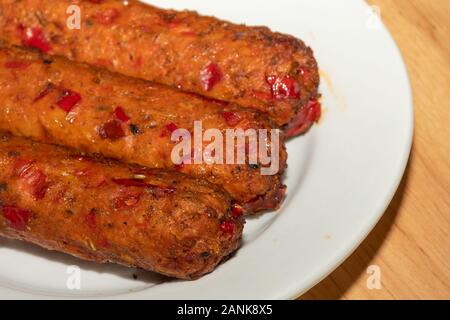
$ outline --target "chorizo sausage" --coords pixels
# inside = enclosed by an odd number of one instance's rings
[[[18,136],[24,136],[39,141],[62,145],[91,153],[100,153],[107,157],[154,168],[174,169],[223,186],[234,199],[250,211],[257,211],[276,208],[283,198],[285,188],[280,179],[286,164],[286,152],[282,137],[272,143],[269,132],[275,126],[267,117],[249,109],[243,109],[235,105],[225,105],[163,86],[75,63],[63,58],[42,56],[38,53],[16,48],[0,47],[0,96],[2,100],[0,107],[0,129]],[[226,162],[225,156],[215,162],[199,161],[194,165],[196,153],[203,154],[211,142],[204,140],[199,143],[201,150],[194,145],[195,136],[190,143],[194,152],[189,151],[184,165],[173,159],[172,153],[179,142],[171,140],[172,132],[179,128],[186,129],[190,139],[196,122],[201,122],[204,132],[209,129],[217,129],[225,137],[228,129],[256,130],[267,129],[268,140],[259,145],[270,151],[275,144],[280,146],[278,151],[274,147],[273,159],[278,156],[278,170],[274,164],[274,175],[261,175],[263,168],[273,165],[259,162],[251,164],[247,161],[235,164],[231,161]],[[236,141],[232,151],[237,155],[239,147]]]
[[[0,236],[27,241],[51,250],[56,250],[87,260],[102,263],[110,262],[157,272],[169,276],[184,279],[194,279],[212,271],[220,262],[238,247],[243,227],[242,217],[233,214],[230,196],[220,188],[205,181],[192,178],[179,173],[121,164],[110,160],[88,158],[60,147],[38,143],[0,134]]]
[[[47,53],[61,55],[77,61],[105,67],[112,71],[160,83],[220,100],[232,102],[259,110],[273,118],[279,126],[285,126],[289,137],[304,132],[320,117],[320,105],[317,101],[319,80],[318,66],[311,49],[301,41],[291,36],[272,32],[268,28],[239,25],[187,11],[164,10],[135,1],[109,0],[96,1],[88,0],[75,1],[55,0],[0,0],[0,36],[14,44],[36,48]],[[69,16],[66,12],[69,6],[75,3],[80,7],[81,19],[79,28],[70,29],[67,24]]]

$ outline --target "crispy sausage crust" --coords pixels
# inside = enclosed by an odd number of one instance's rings
[[[231,101],[246,107],[255,108],[271,116],[280,127],[292,123],[300,130],[287,129],[294,134],[305,132],[317,117],[303,120],[304,116],[295,116],[300,110],[309,108],[308,103],[317,99],[317,92],[320,79],[317,64],[311,49],[301,41],[291,36],[273,32],[264,27],[250,27],[199,15],[195,12],[185,11],[164,10],[135,1],[108,0],[99,1],[47,0],[0,0],[0,36],[15,44],[35,47],[52,54],[65,56],[73,60],[106,67],[112,71],[164,84],[224,101]],[[75,3],[81,7],[81,29],[70,30],[67,26],[67,7]]]
[[[176,169],[182,172],[223,186],[234,199],[252,211],[276,208],[283,198],[284,188],[280,180],[286,165],[286,152],[281,135],[279,158],[279,172],[273,176],[261,175],[261,168],[244,164],[188,164],[181,166],[174,165],[171,154],[176,142],[171,141],[171,132],[178,127],[192,131],[194,121],[202,121],[203,129],[214,128],[220,130],[224,136],[227,128],[256,129],[270,129],[274,126],[266,117],[248,109],[243,109],[233,105],[224,106],[219,103],[176,91],[170,88],[123,76],[71,62],[63,58],[47,58],[37,53],[15,48],[0,48],[0,96],[2,100],[0,107],[0,129],[8,131],[15,135],[28,137],[38,141],[58,144],[92,153],[99,153],[109,157],[150,167]],[[204,151],[211,142],[203,142]]]
[[[194,279],[212,271],[220,261],[239,246],[243,226],[242,217],[237,218],[231,217],[231,201],[226,192],[212,184],[176,173],[130,166],[107,160],[95,160],[79,156],[70,151],[54,146],[36,143],[19,138],[13,138],[1,134],[0,141],[0,236],[28,241],[49,249],[64,252],[80,258],[101,263],[112,262],[153,271],[166,275],[183,279]],[[233,228],[224,228],[224,223],[232,224]],[[139,173],[140,180],[133,179]]]

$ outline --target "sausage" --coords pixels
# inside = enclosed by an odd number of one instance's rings
[[[190,138],[195,132],[194,121],[201,121],[204,130],[217,129],[225,138],[227,129],[266,129],[268,133],[275,125],[265,116],[251,110],[232,105],[223,106],[219,102],[207,100],[197,96],[180,92],[171,88],[111,73],[105,70],[74,63],[63,58],[42,56],[38,53],[16,48],[0,47],[0,96],[3,102],[0,106],[0,129],[18,136],[28,137],[40,142],[48,142],[78,149],[91,154],[98,153],[127,162],[154,168],[174,169],[223,186],[233,198],[250,212],[257,212],[278,207],[283,198],[285,188],[280,179],[286,165],[286,152],[281,134],[279,141],[278,155],[280,168],[271,175],[261,175],[263,168],[273,164],[246,162],[242,164],[233,164],[222,159],[225,164],[205,162],[194,164],[195,151],[201,155],[211,142],[204,139],[200,150],[192,139],[190,144],[195,150],[183,164],[173,160],[172,153],[179,143],[172,140],[172,132],[185,127]],[[272,146],[269,134],[266,150],[271,150]],[[235,143],[235,156],[239,152],[238,144]]]
[[[221,260],[238,248],[243,228],[242,216],[233,215],[231,201],[228,194],[220,188],[209,183],[177,173],[122,164],[109,160],[88,158],[60,147],[32,142],[21,138],[12,137],[1,134],[0,141],[0,236],[32,242],[47,249],[63,252],[87,260],[102,263],[110,262],[157,272],[172,277],[183,279],[195,279],[213,270]]]
[[[318,88],[320,79],[317,64],[312,50],[301,41],[291,36],[273,32],[264,27],[250,27],[199,15],[195,12],[185,11],[164,10],[135,1],[108,0],[94,1],[0,0],[0,36],[14,44],[36,48],[48,53],[65,56],[73,60],[105,67],[112,71],[160,83],[220,100],[233,102],[246,107],[256,108],[274,119],[279,126],[284,126],[289,137],[304,132],[320,117]],[[81,8],[81,18],[80,29],[70,30],[67,24],[72,17],[65,13],[73,2]]]

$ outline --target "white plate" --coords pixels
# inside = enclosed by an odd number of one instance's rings
[[[400,181],[406,165],[412,141],[413,113],[411,93],[406,71],[397,47],[386,29],[363,1],[291,0],[259,1],[257,5],[252,1],[154,0],[155,5],[179,9],[188,8],[230,20],[255,25],[267,25],[274,30],[292,34],[305,40],[314,49],[323,74],[321,91],[325,110],[323,120],[306,135],[288,142],[289,166],[287,176],[288,196],[281,210],[249,221],[246,227],[243,247],[233,258],[222,265],[214,272],[197,281],[166,281],[156,275],[112,265],[98,265],[17,242],[0,240],[0,298],[57,298],[72,297],[168,299],[264,299],[295,298],[318,282],[340,264],[358,245],[375,225],[390,201]],[[67,290],[66,283],[69,276],[66,272],[69,265],[78,265],[81,269],[81,290]],[[132,278],[133,271],[139,275],[137,281]]]

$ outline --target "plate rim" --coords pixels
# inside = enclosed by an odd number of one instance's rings
[[[321,268],[330,270],[321,273],[312,284],[305,287],[299,285],[296,290],[291,290],[291,292],[281,296],[279,299],[296,300],[306,293],[339,268],[360,246],[374,229],[384,215],[396,194],[405,174],[410,159],[414,137],[414,103],[413,90],[411,84],[411,78],[407,66],[400,48],[386,24],[380,18],[381,27],[392,43],[399,61],[405,77],[407,92],[403,92],[408,101],[407,106],[407,110],[409,114],[409,119],[405,120],[406,127],[408,134],[402,154],[401,164],[396,176],[393,180],[392,184],[388,192],[388,195],[383,203],[379,205],[379,209],[375,209],[376,214],[370,215],[371,217],[363,230],[353,236],[352,245],[347,248],[342,250],[343,252],[336,254],[336,262],[327,267]],[[360,0],[368,9],[372,7],[364,0]]]
[[[298,281],[298,276],[293,277],[293,286],[281,288],[277,292],[273,293],[269,299],[297,299],[303,294],[309,290],[338,268],[361,244],[381,219],[396,193],[401,182],[408,164],[413,142],[414,132],[414,111],[413,92],[409,72],[400,49],[393,36],[385,24],[381,20],[383,31],[391,41],[400,64],[401,70],[405,77],[407,91],[401,91],[407,101],[407,106],[405,103],[405,114],[409,114],[409,119],[405,119],[405,121],[403,129],[408,130],[404,144],[404,148],[401,152],[402,156],[398,170],[396,170],[397,175],[390,180],[391,185],[385,197],[383,202],[374,207],[365,222],[363,228],[359,229],[352,233],[345,242],[345,246],[334,254],[326,259],[329,263],[318,266],[317,270],[312,270],[308,278],[311,278],[307,285]],[[146,289],[138,293],[137,292],[120,294],[116,296],[108,296],[92,299],[117,299],[138,298],[145,299]],[[25,292],[11,288],[3,287],[4,289],[14,291],[15,294],[25,298],[29,297],[38,299],[53,298],[57,297],[42,294],[36,294]],[[371,6],[363,0],[359,0],[368,8]],[[70,299],[87,299],[82,297],[70,297]],[[141,297],[136,297],[137,293]],[[63,296],[59,298],[65,299]]]

